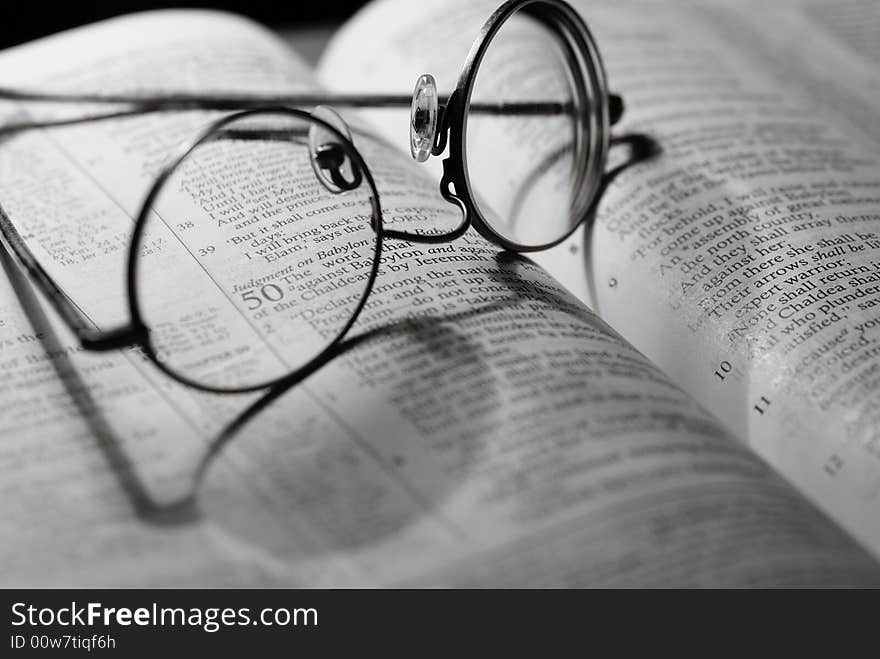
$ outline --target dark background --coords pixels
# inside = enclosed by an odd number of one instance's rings
[[[366,0],[288,0],[284,2],[268,0],[225,0],[177,2],[161,2],[146,0],[119,0],[115,2],[87,2],[83,0],[68,2],[42,2],[38,0],[0,0],[0,49],[69,28],[117,15],[142,10],[179,7],[217,8],[244,14],[272,27],[291,27],[340,23],[356,11]]]

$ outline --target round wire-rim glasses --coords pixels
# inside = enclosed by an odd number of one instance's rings
[[[592,216],[601,190],[610,141],[610,128],[623,114],[623,99],[609,92],[596,43],[580,15],[563,0],[508,0],[488,18],[473,44],[454,90],[445,98],[438,95],[431,76],[421,76],[412,95],[355,95],[309,93],[269,96],[174,93],[150,94],[84,94],[50,93],[0,88],[0,99],[24,101],[104,103],[130,106],[105,113],[52,121],[24,121],[0,127],[0,133],[73,124],[157,112],[202,109],[235,111],[207,125],[166,163],[149,190],[137,216],[128,254],[127,280],[130,320],[126,326],[108,330],[97,330],[37,260],[5,212],[0,207],[0,233],[85,349],[101,351],[138,346],[165,374],[186,385],[214,393],[244,393],[301,380],[331,359],[364,308],[378,274],[383,241],[387,238],[423,243],[443,243],[459,238],[472,226],[484,237],[503,249],[519,252],[543,250],[562,242]],[[246,386],[217,386],[190,378],[167,366],[158,356],[141,307],[138,291],[138,262],[144,230],[155,198],[168,178],[195,148],[213,139],[233,122],[268,115],[289,117],[309,125],[309,136],[318,130],[325,140],[312,154],[316,177],[331,192],[367,185],[375,243],[367,281],[348,318],[323,349],[300,366],[279,377]],[[495,229],[478,204],[467,162],[467,130],[470,117],[480,115],[574,115],[576,144],[573,150],[586,156],[575,163],[577,188],[572,204],[576,216],[562,232],[536,245],[515,241]],[[440,183],[440,195],[461,210],[461,224],[442,233],[420,233],[384,227],[379,194],[368,165],[350,138],[344,122],[331,112],[310,112],[299,108],[316,106],[351,108],[410,107],[410,146],[413,157],[420,162],[448,151]],[[512,102],[471,101],[481,62],[501,27],[521,11],[555,36],[562,48],[577,97],[573,103],[532,100]],[[347,179],[339,170],[345,161],[353,177]]]

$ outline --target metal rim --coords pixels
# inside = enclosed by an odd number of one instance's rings
[[[468,55],[455,91],[450,97],[447,109],[447,118],[449,130],[450,158],[445,167],[441,190],[454,186],[455,192],[448,195],[459,198],[467,211],[466,225],[472,223],[481,235],[506,249],[519,252],[527,252],[543,250],[563,242],[589,217],[593,200],[599,188],[607,158],[610,136],[610,123],[608,105],[609,93],[604,69],[594,38],[580,15],[569,5],[561,0],[509,0],[492,14],[483,26]],[[590,157],[584,165],[596,175],[589,177],[589,186],[578,193],[580,216],[563,235],[549,242],[538,245],[525,245],[511,241],[494,230],[484,219],[473,199],[466,157],[466,141],[468,109],[479,66],[495,35],[511,16],[524,9],[531,16],[564,36],[568,45],[580,58],[578,70],[579,87],[588,93],[591,88],[596,91],[596,98],[584,105],[590,109]]]
[[[326,359],[348,332],[360,314],[371,292],[378,273],[384,235],[380,200],[373,177],[361,155],[350,141],[332,125],[306,111],[284,106],[277,106],[240,111],[220,118],[209,124],[193,139],[183,145],[162,169],[152,185],[140,207],[130,244],[127,268],[127,285],[132,328],[141,336],[137,344],[151,361],[163,372],[180,383],[204,391],[214,393],[243,393],[262,390],[296,379],[301,375],[310,373],[316,363]],[[338,138],[348,154],[361,169],[363,176],[371,191],[372,218],[376,237],[371,270],[362,294],[348,321],[331,341],[317,354],[295,370],[278,377],[256,384],[239,387],[222,387],[205,384],[182,375],[160,360],[151,341],[149,326],[143,319],[137,289],[137,260],[144,229],[151,213],[152,204],[168,178],[189,154],[219,129],[233,121],[258,114],[285,115],[312,123],[316,123],[329,130]]]

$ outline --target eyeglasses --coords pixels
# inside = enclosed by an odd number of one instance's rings
[[[235,111],[208,124],[164,165],[139,210],[129,248],[127,275],[130,323],[114,330],[96,330],[41,265],[1,207],[0,233],[86,349],[102,351],[136,346],[163,371],[183,384],[219,394],[245,392],[302,379],[326,360],[357,320],[377,282],[386,239],[435,244],[459,239],[471,226],[498,247],[518,252],[542,250],[562,242],[592,215],[602,184],[612,126],[624,112],[621,98],[609,93],[597,46],[578,12],[561,0],[509,0],[490,16],[473,44],[454,92],[441,97],[431,76],[420,76],[412,96],[303,94],[268,97],[185,94],[60,94],[0,89],[0,98],[8,100],[124,104],[125,109],[53,122],[21,122],[0,127],[5,132],[156,112],[198,109]],[[419,212],[396,214],[385,224],[375,179],[348,126],[332,108],[410,107],[410,154],[420,162],[447,152],[439,187],[442,198],[457,207],[456,221],[448,227],[427,226]],[[367,154],[391,152],[370,142]],[[400,295],[418,295],[416,284]]]

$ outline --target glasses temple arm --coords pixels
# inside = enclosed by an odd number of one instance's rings
[[[6,246],[12,251],[29,274],[32,280],[44,294],[65,323],[75,334],[83,347],[88,350],[104,351],[127,347],[140,342],[142,335],[133,325],[105,331],[97,330],[82,312],[41,265],[3,209],[0,205],[0,234]]]
[[[304,106],[327,105],[352,108],[378,108],[411,107],[412,95],[390,94],[347,94],[306,92],[290,94],[268,95],[186,93],[110,94],[54,93],[4,88],[0,88],[0,100],[64,103],[118,104],[138,106],[136,110],[120,111],[120,115],[148,112],[196,109],[231,110],[245,109],[271,105],[285,105]],[[492,103],[478,102],[470,103],[469,112],[504,115],[530,115],[557,114],[570,112],[571,103],[521,101]],[[620,96],[611,93],[609,97],[609,113],[613,125],[623,113],[623,103]],[[440,97],[440,103],[445,105],[449,97]],[[110,118],[109,114],[99,118]]]

